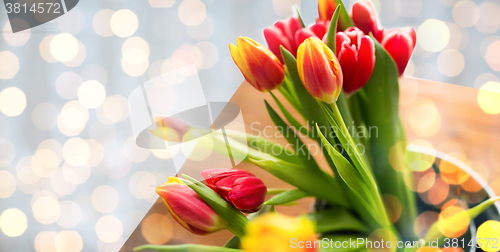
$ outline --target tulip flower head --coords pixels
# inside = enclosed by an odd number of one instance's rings
[[[394,60],[398,68],[399,76],[403,74],[409,60],[416,44],[416,34],[413,28],[409,27],[404,29],[394,29],[389,31],[384,34],[381,44],[384,47]]]
[[[317,20],[315,24],[314,23],[311,27],[305,28],[303,28],[297,31],[295,35],[295,42],[298,46],[299,45],[307,38],[312,37],[316,37],[322,39],[325,35],[327,32],[329,24],[326,22],[319,20]]]
[[[352,18],[357,27],[361,30],[368,36],[371,31],[375,38],[379,41],[381,40],[385,29],[379,28],[375,11],[371,3],[367,0],[362,0],[353,4],[352,11]]]
[[[196,192],[186,185],[176,177],[169,177],[168,181],[161,186],[156,188],[156,192],[163,200],[169,212],[178,223],[192,233],[202,235],[216,232],[226,228],[228,224],[226,220],[216,213]]]
[[[338,4],[337,4],[335,0],[318,0],[318,13],[321,20],[326,21],[327,21],[331,20],[332,17]]]
[[[315,252],[320,250],[318,244],[315,245],[316,237],[313,223],[305,217],[292,218],[274,213],[268,213],[258,217],[255,221],[248,223],[246,230],[246,234],[241,241],[241,246],[244,251],[249,252],[275,251],[284,252]],[[300,241],[301,246],[297,245]]]
[[[282,64],[284,64],[283,58],[282,58],[280,46],[282,45],[285,48],[295,56],[299,44],[295,44],[295,35],[298,30],[302,28],[300,21],[298,17],[290,17],[288,19],[276,22],[274,26],[264,29],[264,36],[268,45],[269,49],[276,55]]]
[[[346,93],[352,93],[363,87],[369,79],[373,71],[375,63],[375,48],[373,40],[368,36],[366,36],[358,27],[349,27],[346,31],[336,33],[336,49],[339,61],[342,69],[343,77],[343,88]]]
[[[210,169],[202,172],[201,175],[206,181],[206,185],[212,189],[220,195],[237,209],[244,212],[249,213],[255,212],[259,210],[265,200],[265,197],[267,193],[267,189],[265,185],[261,180],[251,173],[247,171],[236,169]]]
[[[236,47],[232,44],[229,45],[231,55],[234,61],[248,82],[257,89],[263,92],[275,89],[276,88],[281,85],[284,79],[284,69],[281,63],[275,55],[271,51],[252,39],[245,37],[238,37]]]
[[[300,46],[297,53],[297,65],[299,76],[308,92],[314,97],[319,100],[330,104],[336,102],[337,99],[342,89],[343,79],[341,68],[336,56],[330,48],[323,43],[320,39],[311,37],[306,39]]]

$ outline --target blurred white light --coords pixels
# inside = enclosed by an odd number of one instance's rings
[[[137,15],[132,11],[127,9],[123,9],[115,12],[110,19],[110,23],[111,29],[113,33],[120,37],[128,37],[134,34],[138,27],[138,20]]]
[[[123,234],[123,229],[122,222],[116,217],[112,215],[107,215],[102,217],[96,222],[95,229],[98,239],[106,243],[112,243],[120,239],[122,234]]]
[[[82,105],[88,108],[96,108],[100,106],[104,101],[106,97],[106,90],[102,84],[95,80],[90,80],[82,83],[78,90],[78,99]]]
[[[201,24],[207,16],[205,4],[201,1],[197,0],[184,0],[179,6],[178,11],[178,15],[180,19],[185,25],[190,26],[196,26]]]
[[[66,230],[58,233],[55,238],[55,244],[56,252],[78,252],[82,251],[83,247],[83,241],[81,236],[78,232],[74,231]]]
[[[418,43],[424,50],[431,52],[437,52],[443,50],[447,45],[449,41],[450,37],[450,33],[448,28],[446,24],[442,21],[434,19],[429,19],[422,23],[419,27],[417,31]]]
[[[86,58],[87,54],[85,45],[82,42],[78,41],[78,50],[77,54],[73,59],[69,61],[63,62],[63,64],[69,67],[75,67],[79,66],[83,63]]]
[[[52,39],[56,36],[54,35],[50,35],[43,38],[39,45],[39,51],[42,58],[46,61],[50,63],[53,63],[58,61],[58,60],[54,58],[51,52],[50,47]]]
[[[50,42],[50,50],[53,57],[57,60],[63,62],[71,61],[78,53],[79,48],[78,45],[78,40],[72,35],[68,33],[61,33],[54,36]]]
[[[9,208],[2,212],[0,216],[0,228],[5,235],[9,237],[16,237],[20,236],[24,233],[27,228],[27,224],[28,224],[26,216],[22,211],[16,208]]]
[[[149,0],[149,4],[154,8],[168,8],[172,7],[175,2],[175,0]]]
[[[10,45],[15,47],[24,45],[30,39],[31,35],[31,29],[27,29],[20,32],[13,33],[9,21],[7,21],[4,26],[3,29],[3,36],[6,42]],[[16,22],[25,22],[24,20],[20,19],[16,19]]]
[[[62,152],[64,159],[70,164],[76,166],[80,166],[86,164],[89,158],[91,153],[89,144],[81,138],[72,138],[67,140],[63,147]]]
[[[36,251],[37,252],[52,252],[56,251],[55,242],[55,241],[57,234],[58,233],[54,232],[43,231],[39,233],[36,235],[34,243]]]
[[[472,1],[468,0],[463,0],[454,5],[452,12],[454,21],[459,25],[463,27],[471,27],[475,25],[479,19],[480,15],[479,7]]]
[[[488,45],[488,46],[486,50],[485,59],[489,66],[494,70],[500,72],[500,57],[497,55],[500,55],[500,40],[498,40]]]
[[[51,224],[55,222],[59,218],[60,214],[60,206],[58,200],[54,197],[49,195],[45,195],[39,197],[35,199],[32,205],[32,209],[34,216],[36,220],[43,224]]]
[[[154,200],[158,197],[155,192],[155,188],[159,185],[156,180],[156,179],[151,173],[143,171],[138,172],[134,173],[131,177],[129,181],[129,188],[132,194],[139,199]]]
[[[104,37],[108,37],[113,35],[113,32],[111,28],[110,21],[114,13],[114,11],[110,9],[100,9],[94,16],[92,20],[92,24],[95,32],[99,35]]]
[[[463,70],[465,66],[465,61],[464,57],[458,50],[454,49],[448,49],[446,50],[441,52],[437,60],[439,70],[446,76],[451,77],[459,75]]]
[[[13,53],[9,51],[1,51],[0,54],[0,79],[5,80],[13,78],[17,73],[19,70],[19,61],[17,56]]]
[[[111,212],[118,206],[119,200],[119,195],[117,191],[115,189],[108,185],[104,185],[96,188],[93,192],[91,198],[92,204],[94,208],[98,211],[102,213],[106,213]]]
[[[136,142],[134,136],[130,136],[126,141],[124,145],[124,151],[125,155],[130,161],[138,163],[145,161],[150,155],[151,151],[148,149],[141,148],[136,145]]]
[[[79,205],[73,201],[69,200],[67,200],[60,202],[60,204],[61,214],[57,220],[57,224],[63,228],[67,229],[76,227],[79,223],[82,217],[82,214],[81,209]]]
[[[58,128],[64,135],[69,136],[75,136],[81,133],[85,126],[89,118],[89,113],[87,108],[82,105],[79,101],[75,100],[76,101],[70,101],[65,104],[62,109],[58,117]]]
[[[86,163],[82,165],[76,166],[74,166],[68,163],[64,163],[61,169],[64,177],[69,183],[71,183],[75,185],[82,184],[87,181],[91,173],[89,165]]]
[[[7,116],[12,117],[20,115],[26,107],[26,96],[23,91],[16,87],[10,87],[3,89],[0,93],[0,111]]]

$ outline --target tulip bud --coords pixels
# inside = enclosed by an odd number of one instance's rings
[[[381,41],[384,31],[378,26],[376,14],[374,8],[368,0],[362,0],[353,4],[352,11],[352,18],[356,26],[364,32],[368,36],[371,31],[373,35],[378,41]]]
[[[298,17],[290,17],[288,19],[276,22],[274,26],[264,29],[264,36],[268,45],[269,49],[276,55],[282,64],[284,64],[283,58],[282,58],[280,46],[282,45],[284,47],[295,56],[298,44],[296,44],[294,39],[296,31],[302,28],[300,21]]]
[[[318,0],[318,12],[319,16],[322,21],[327,21],[331,20],[332,17],[338,4],[337,4],[335,0]]]
[[[306,39],[300,46],[297,53],[297,66],[299,76],[305,87],[311,95],[319,100],[330,104],[335,102],[340,94],[342,87],[343,79],[341,67],[335,55],[330,48],[323,43],[320,39],[311,37]]]
[[[316,37],[322,39],[326,33],[328,28],[328,26],[326,22],[319,20],[315,23],[315,24],[310,27],[306,28],[303,28],[297,31],[295,35],[295,42],[298,46],[299,45],[307,38],[312,37]]]
[[[251,173],[247,171],[236,169],[210,169],[202,172],[201,174],[206,181],[207,186],[211,188],[237,209],[244,212],[249,213],[255,212],[259,210],[265,199],[267,193],[267,189],[262,180]]]
[[[320,251],[319,246],[313,246],[317,240],[313,222],[304,216],[294,218],[281,215],[274,213],[266,213],[266,214],[259,216],[256,220],[249,223],[246,228],[246,234],[241,240],[241,247],[246,252],[274,251],[278,252],[313,252]],[[292,242],[296,242],[294,247]],[[263,246],[265,246],[265,250],[262,250]],[[312,246],[307,246],[308,243]]]
[[[403,74],[409,60],[414,49],[416,42],[416,36],[415,32],[413,28],[408,27],[404,29],[394,29],[389,31],[384,34],[381,44],[384,47],[394,60],[398,68],[399,76]]]
[[[238,37],[236,47],[232,44],[229,45],[231,55],[234,61],[244,76],[246,80],[258,90],[263,92],[275,89],[276,88],[281,85],[284,79],[284,68],[278,59],[271,51],[252,39],[245,37]]]
[[[168,181],[161,186],[156,188],[156,192],[163,200],[169,212],[178,223],[192,233],[202,235],[216,232],[226,228],[228,224],[228,222],[214,211],[196,192],[186,185],[176,177],[169,177]]]
[[[373,40],[368,36],[364,35],[362,31],[356,27],[350,27],[344,32],[340,32],[336,34],[336,48],[339,61],[342,69],[343,79],[343,88],[346,93],[352,93],[363,87],[369,79],[373,71],[375,63],[375,48]]]

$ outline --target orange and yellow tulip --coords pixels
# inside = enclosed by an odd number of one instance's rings
[[[231,55],[234,61],[244,76],[246,80],[258,90],[263,92],[275,89],[281,85],[284,79],[284,69],[278,58],[268,49],[252,39],[245,37],[238,37],[236,47],[232,44],[229,45]]]
[[[327,21],[331,20],[333,14],[338,4],[335,0],[318,0],[318,12],[319,16],[322,21]]]
[[[319,100],[330,104],[336,102],[337,99],[342,89],[343,79],[341,68],[337,58],[331,49],[327,46],[318,38],[310,37],[305,40],[300,46],[297,53],[297,64],[299,76],[308,92],[314,97]]]

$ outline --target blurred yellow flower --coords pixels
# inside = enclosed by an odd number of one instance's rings
[[[485,251],[498,251],[500,250],[497,244],[496,244],[500,239],[500,222],[491,220],[484,222],[477,230],[477,242],[479,246],[480,244],[481,249]]]
[[[320,246],[319,241],[317,241],[313,223],[305,217],[292,218],[274,213],[269,213],[259,217],[254,221],[248,224],[246,234],[242,239],[242,247],[245,251],[250,252],[312,252],[319,251]]]

